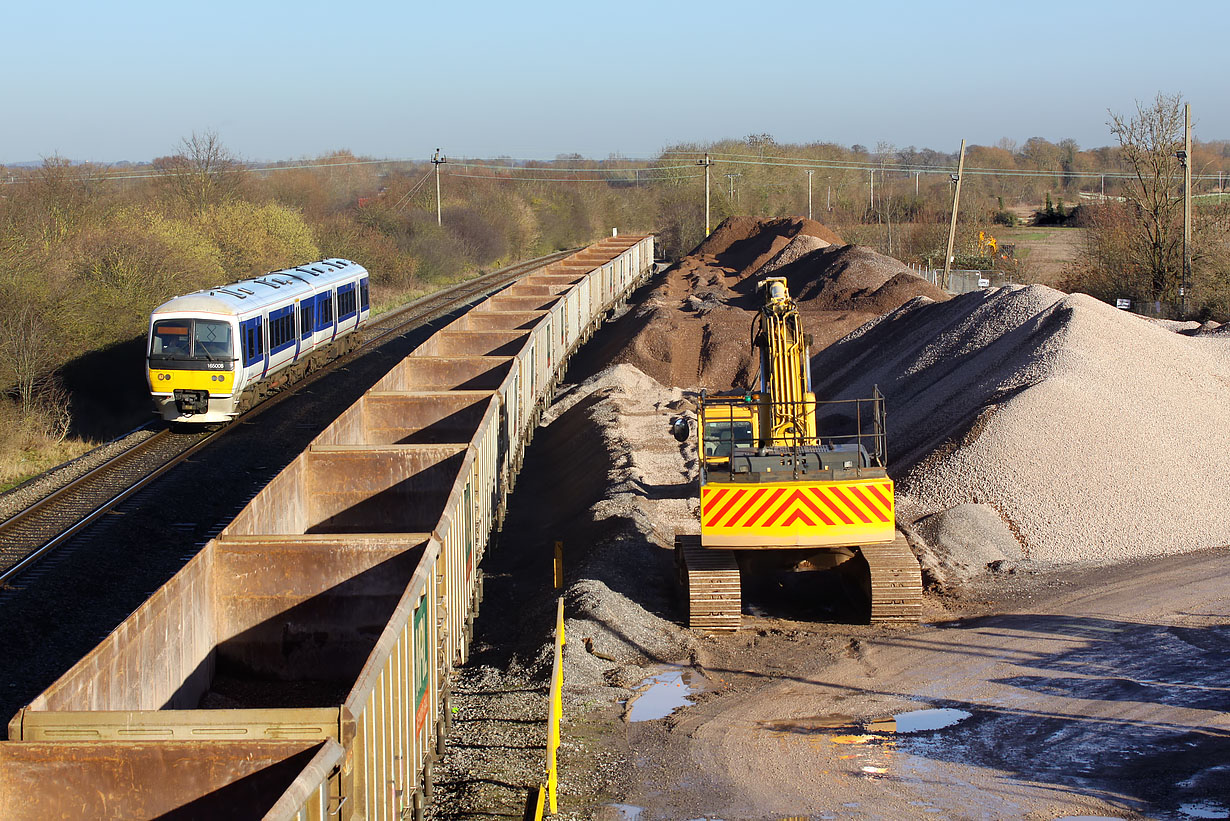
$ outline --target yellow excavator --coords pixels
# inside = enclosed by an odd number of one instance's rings
[[[758,389],[739,393],[701,394],[696,423],[700,471],[700,534],[675,536],[675,560],[688,603],[689,627],[712,631],[737,630],[742,616],[740,569],[773,564],[797,570],[853,569],[870,604],[871,623],[911,623],[919,621],[922,591],[920,566],[902,535],[896,532],[893,484],[887,473],[884,401],[877,388],[870,399],[818,401],[810,386],[809,337],[803,333],[797,305],[791,297],[784,278],[770,277],[758,285],[763,301],[752,327],[752,344],[759,349]],[[692,434],[688,419],[672,419],[672,434],[682,443]]]

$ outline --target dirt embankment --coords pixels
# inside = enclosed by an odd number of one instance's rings
[[[759,303],[757,284],[764,276],[785,276],[813,339],[813,352],[875,317],[921,295],[940,301],[948,296],[914,274],[900,262],[863,247],[844,245],[836,234],[818,222],[800,218],[761,220],[745,217],[728,218],[688,256],[670,269],[631,318],[624,320],[624,333],[584,356],[591,373],[606,363],[630,363],[659,383],[690,389],[726,390],[751,384],[757,370],[750,341],[750,327]]]

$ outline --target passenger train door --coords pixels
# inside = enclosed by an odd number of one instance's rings
[[[267,375],[270,363],[270,342],[268,330],[269,325],[264,316],[258,318],[257,332],[260,336],[262,341],[263,361],[261,376],[262,380]]]

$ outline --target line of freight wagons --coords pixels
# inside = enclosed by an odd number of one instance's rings
[[[244,817],[282,819],[393,819],[420,812],[430,796],[432,761],[444,740],[445,706],[452,671],[464,661],[481,590],[479,563],[499,522],[524,449],[571,355],[652,270],[652,236],[615,236],[542,269],[486,300],[427,340],[328,427],[253,499],[229,526],[99,645],[13,718],[0,752],[0,817]]]

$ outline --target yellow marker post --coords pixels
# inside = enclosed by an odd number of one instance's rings
[[[563,585],[563,544],[561,540],[554,543],[554,583],[555,589],[562,589]]]

